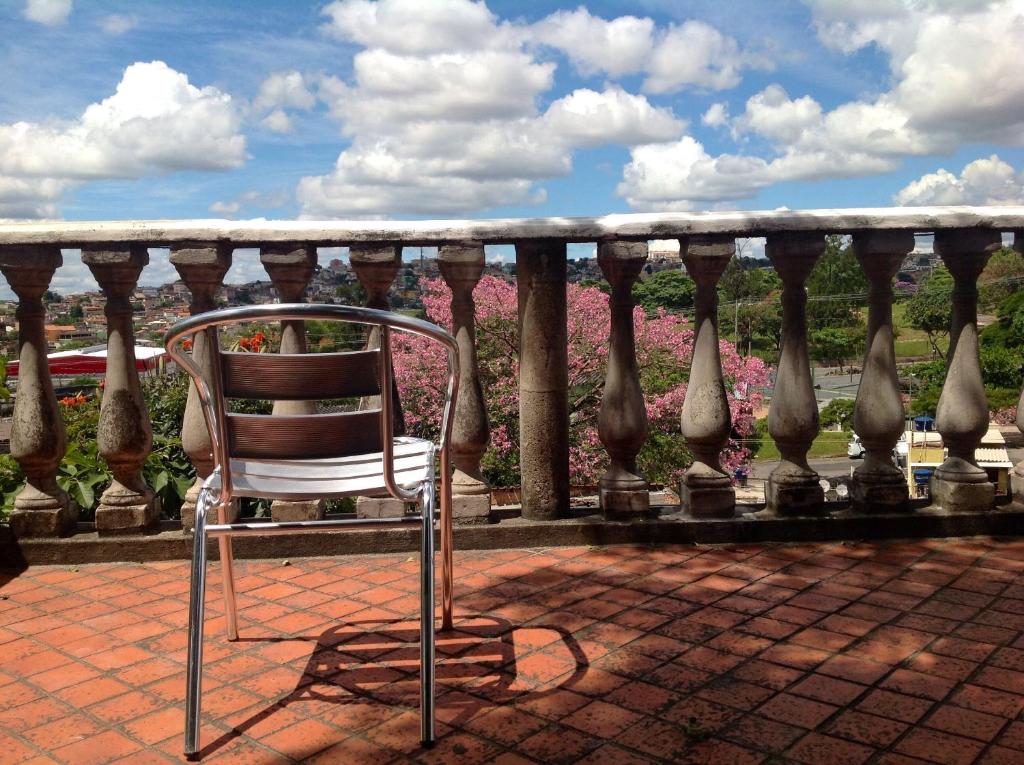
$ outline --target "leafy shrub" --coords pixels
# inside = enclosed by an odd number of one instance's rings
[[[839,430],[847,431],[852,429],[853,416],[855,404],[854,400],[848,399],[833,399],[824,407],[820,413],[820,423],[823,428],[828,428],[838,426]]]

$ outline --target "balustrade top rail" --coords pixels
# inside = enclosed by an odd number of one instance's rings
[[[142,243],[156,245],[189,242],[229,241],[241,246],[275,242],[299,242],[324,246],[366,242],[397,242],[414,247],[466,240],[497,244],[529,240],[555,239],[570,242],[621,240],[666,239],[687,235],[720,234],[751,238],[781,232],[822,231],[838,233],[885,229],[931,232],[944,229],[975,228],[1024,231],[1024,206],[980,207],[940,207],[832,209],[792,211],[744,211],[693,213],[617,214],[598,217],[559,217],[477,220],[383,221],[248,220],[68,221],[38,221],[22,223],[0,223],[0,245],[56,244],[70,247],[93,243]]]

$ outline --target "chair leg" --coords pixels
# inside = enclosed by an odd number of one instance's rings
[[[227,639],[233,641],[238,639],[237,611],[234,576],[234,563],[231,537],[220,537],[218,541],[221,567]]]
[[[202,492],[196,506],[194,548],[191,576],[187,657],[185,735],[184,753],[188,759],[195,759],[199,749],[200,704],[202,676],[202,661],[207,549],[206,518],[209,502]]]
[[[453,539],[452,494],[450,477],[446,459],[443,459],[442,464],[440,505],[440,533],[441,571],[442,584],[441,588],[442,604],[442,631],[450,631],[453,627]]]
[[[427,483],[421,496],[422,525],[421,546],[420,668],[421,674],[421,742],[424,747],[432,747],[436,739],[435,726],[435,623],[434,600],[435,577],[434,540],[434,492],[432,483]]]

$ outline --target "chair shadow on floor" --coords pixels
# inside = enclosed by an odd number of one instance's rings
[[[316,637],[242,637],[236,642],[267,643],[315,641],[315,645],[293,691],[234,726],[200,750],[200,758],[208,757],[296,701],[316,701],[338,706],[363,704],[380,706],[380,723],[391,719],[386,712],[417,712],[419,705],[419,625],[418,620],[396,619],[349,622],[328,629]],[[456,617],[454,629],[437,633],[437,705],[439,722],[456,727],[487,709],[540,699],[581,682],[589,667],[589,661],[573,634],[563,627],[530,623],[528,630],[533,639],[521,647],[524,653],[542,645],[545,655],[560,654],[558,666],[567,669],[552,681],[519,673],[516,633],[523,629],[502,618],[487,616]],[[410,734],[410,747],[419,746],[415,736]],[[337,723],[344,727],[343,713],[338,715]]]

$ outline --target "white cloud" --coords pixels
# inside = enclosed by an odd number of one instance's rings
[[[208,208],[211,212],[228,217],[235,216],[244,208],[274,209],[283,207],[289,200],[289,193],[281,191],[270,192],[248,191],[239,195],[234,199],[227,202],[218,200],[212,203]]]
[[[455,214],[477,211],[501,205],[534,204],[545,198],[538,181],[571,173],[573,150],[608,143],[631,145],[675,139],[686,127],[669,109],[654,107],[647,99],[610,84],[602,92],[582,88],[552,102],[543,113],[537,104],[554,85],[555,63],[540,60],[529,50],[525,27],[499,22],[483,4],[460,0],[423,4],[397,0],[344,0],[327,7],[332,33],[346,40],[370,46],[354,55],[352,81],[323,76],[316,91],[351,142],[328,174],[303,178],[295,191],[305,216],[424,214]]]
[[[262,119],[260,124],[269,130],[276,133],[285,134],[293,132],[294,128],[293,122],[291,118],[287,113],[280,109],[275,109]]]
[[[72,10],[72,0],[27,0],[23,12],[24,18],[48,26],[65,24]]]
[[[85,109],[78,119],[62,123],[0,123],[0,188],[24,190],[20,206],[28,208],[27,215],[53,216],[60,196],[79,182],[110,178],[133,178],[182,170],[222,170],[240,166],[246,158],[244,137],[239,133],[240,117],[230,96],[213,87],[198,88],[190,84],[187,77],[161,62],[135,63],[126,69],[114,95]],[[18,202],[7,200],[2,210]]]
[[[609,21],[592,15],[585,7],[581,6],[573,11],[557,11],[533,25],[531,32],[534,39],[541,43],[563,51],[584,75],[604,73],[616,77],[642,72],[654,45],[655,24],[652,19],[629,16],[618,17]]]
[[[647,92],[659,94],[673,93],[689,86],[710,90],[721,90],[736,87],[741,80],[740,71],[743,61],[736,39],[724,35],[706,23],[699,21],[688,21],[679,26],[670,26],[654,49],[645,69],[647,75],[642,88]]]
[[[976,160],[966,165],[958,177],[944,169],[925,175],[909,184],[894,196],[896,204],[907,206],[955,205],[1015,205],[1024,204],[1024,172],[1017,173],[1013,167],[994,154],[987,158]]]
[[[656,94],[674,93],[684,89],[721,90],[738,86],[743,68],[769,68],[765,60],[744,54],[736,40],[701,21],[692,20],[658,29],[652,19],[624,16],[609,20],[592,15],[584,6],[572,11],[557,11],[530,27],[529,34],[533,41],[561,50],[583,75],[605,74],[615,78],[641,73],[645,75],[643,91]]]
[[[325,7],[323,13],[331,18],[324,29],[337,38],[371,48],[382,48],[396,53],[416,55],[478,50],[490,47],[505,47],[507,33],[498,27],[496,18],[487,8],[484,2],[471,2],[467,0],[382,0],[376,3],[369,0],[338,0]]]
[[[739,132],[755,132],[771,140],[786,144],[795,142],[806,129],[821,122],[822,111],[820,105],[813,99],[807,96],[792,101],[782,86],[772,85],[751,97],[747,102],[745,112],[735,121],[735,129]]]
[[[147,174],[181,170],[225,169],[240,166],[245,158],[245,138],[238,132],[239,118],[231,98],[214,87],[197,88],[189,83],[187,76],[160,62],[131,64],[125,71],[114,95],[85,109],[80,118],[67,124],[8,123],[0,125],[0,173],[6,175],[73,179],[132,178]]]
[[[728,104],[721,102],[716,102],[709,107],[702,116],[701,121],[705,126],[716,128],[725,127],[729,122]]]
[[[261,84],[259,92],[253,103],[253,108],[261,112],[284,108],[309,109],[315,105],[315,97],[308,89],[304,75],[297,71],[277,72],[267,77]]]
[[[113,36],[119,36],[126,33],[137,26],[138,21],[134,18],[123,14],[111,14],[102,18],[99,23],[102,30],[107,34]]]
[[[573,146],[589,146],[607,143],[617,143],[629,146],[673,139],[680,135],[687,125],[675,116],[671,110],[653,107],[644,97],[627,93],[620,88],[609,88],[600,93],[587,89],[577,90],[553,103],[544,115],[545,126]]]
[[[220,215],[231,216],[237,213],[241,208],[241,203],[237,201],[229,202],[216,201],[209,206],[209,211]]]
[[[889,57],[893,88],[872,98],[847,102],[828,112],[811,96],[790,97],[780,85],[771,85],[747,100],[744,112],[731,120],[715,104],[704,116],[708,126],[730,126],[734,138],[742,142],[756,137],[771,150],[766,156],[708,155],[696,140],[687,137],[677,158],[663,147],[635,148],[618,190],[635,207],[647,209],[686,208],[696,201],[716,201],[748,198],[765,186],[782,182],[869,175],[894,170],[904,157],[949,153],[968,143],[1001,143],[1024,146],[1024,83],[1018,64],[1024,57],[1024,0],[809,0],[820,37],[826,44],[848,53],[872,44]],[[916,194],[938,198],[955,198],[957,185],[935,173]]]

